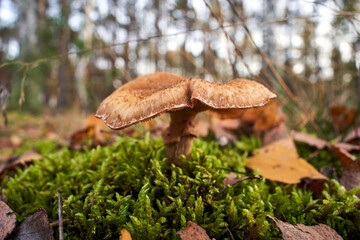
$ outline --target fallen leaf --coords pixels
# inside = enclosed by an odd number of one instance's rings
[[[258,117],[255,121],[254,126],[254,132],[259,132],[267,130],[275,127],[284,122],[284,115],[280,106],[279,102],[275,101],[274,101],[267,104],[262,108],[254,108],[254,110],[259,110]]]
[[[344,166],[342,175],[340,179],[340,183],[348,190],[350,190],[356,187],[360,186],[360,158],[358,159],[353,161],[345,165]],[[359,193],[358,191],[357,196],[360,197],[360,192]]]
[[[305,191],[310,191],[312,192],[314,197],[318,199],[319,198],[322,196],[322,193],[325,188],[325,183],[327,183],[327,181],[323,179],[316,179],[302,178],[300,183],[297,186]]]
[[[104,122],[100,119],[96,118],[95,115],[89,115],[85,120],[85,127],[82,128],[74,132],[70,135],[70,146],[75,149],[80,149],[84,146],[88,146],[89,145],[93,147],[101,145],[105,145],[106,142],[109,137],[109,133],[103,131],[104,129],[108,129]]]
[[[331,145],[334,146],[338,148],[340,148],[344,150],[349,152],[356,151],[360,151],[360,146],[358,145],[350,144],[342,142],[338,143],[335,143]]]
[[[320,173],[311,165],[305,160],[299,157],[295,146],[292,138],[286,138],[270,144],[260,149],[258,154],[248,159],[248,162],[246,166],[252,169],[258,169],[260,175],[270,180],[277,181],[290,184],[295,184],[300,183],[302,178],[319,179],[328,179]]]
[[[299,132],[295,131],[291,131],[291,135],[295,141],[301,142],[317,148],[318,149],[324,149],[324,148],[329,146],[329,143],[326,141],[316,137],[309,134]]]
[[[0,179],[2,179],[6,173],[13,171],[16,167],[21,166],[25,166],[29,163],[30,163],[34,160],[40,160],[42,159],[42,155],[41,155],[34,150],[29,150],[23,154],[19,156],[14,156],[9,159],[8,160],[8,161],[0,165]]]
[[[342,238],[337,232],[328,226],[324,224],[320,224],[313,226],[307,226],[302,224],[292,225],[288,223],[283,222],[272,216],[266,216],[273,220],[282,233],[282,238],[285,240],[337,240],[341,240]]]
[[[264,146],[276,141],[283,139],[289,138],[290,136],[288,132],[288,130],[284,122],[282,122],[277,126],[271,129],[266,130],[263,135],[262,137],[263,141],[262,141]]]
[[[125,229],[122,229],[120,233],[120,235],[119,240],[132,240],[132,238],[130,232]]]
[[[281,106],[278,101],[272,101],[267,104],[263,106],[255,108],[243,109],[236,110],[232,109],[217,111],[219,110],[210,110],[206,112],[211,116],[220,119],[239,119],[242,123],[246,125],[246,127],[251,126],[253,132],[257,133],[276,127],[284,121],[284,115],[282,111]]]
[[[355,140],[359,141],[360,139],[360,126],[356,128],[348,133],[349,134],[345,137],[344,142],[348,142],[357,141]]]
[[[355,116],[355,111],[345,106],[334,106],[330,108],[330,114],[331,120],[334,126],[338,131],[343,132],[350,124]]]
[[[38,209],[34,214],[26,219],[20,226],[16,228],[13,234],[13,239],[18,240],[38,240],[36,239],[43,240],[52,240],[54,239],[53,234],[53,230],[49,222],[47,212],[43,209]]]
[[[0,202],[0,240],[2,240],[6,238],[6,236],[10,234],[14,229],[16,225],[16,216],[10,208],[5,202],[1,201]]]
[[[335,144],[331,145],[332,150],[334,151],[336,155],[340,158],[342,165],[345,166],[349,164],[355,160],[355,156],[354,158],[346,149],[341,147],[341,145],[338,145]]]
[[[177,232],[176,234],[178,234],[182,240],[210,240],[210,237],[207,235],[205,230],[198,225],[192,222],[193,221],[189,221],[188,220],[187,225],[183,230]]]

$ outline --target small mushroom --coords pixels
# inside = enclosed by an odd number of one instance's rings
[[[243,79],[235,79],[223,84],[211,83],[200,79],[186,78],[173,74],[160,72],[139,77],[117,89],[101,103],[96,113],[97,117],[102,119],[111,129],[121,129],[146,120],[157,117],[161,113],[169,112],[171,119],[169,127],[162,134],[163,140],[166,150],[165,154],[175,165],[182,166],[180,154],[184,154],[187,158],[190,155],[193,141],[198,135],[194,126],[194,120],[197,113],[211,109],[218,111],[226,109],[239,109],[257,107],[264,105],[271,99],[277,96],[261,84],[254,81]]]

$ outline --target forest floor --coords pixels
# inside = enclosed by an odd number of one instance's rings
[[[181,169],[175,166],[169,167],[162,155],[161,131],[165,129],[168,120],[166,116],[120,131],[111,131],[98,119],[75,110],[62,113],[55,113],[36,116],[25,113],[14,112],[8,113],[9,125],[0,125],[0,174],[2,181],[0,203],[7,203],[15,214],[17,219],[2,214],[7,208],[0,209],[0,216],[7,230],[0,238],[4,239],[7,234],[18,235],[31,230],[31,226],[23,226],[34,217],[47,219],[42,226],[52,231],[43,233],[58,237],[58,233],[53,234],[53,229],[59,227],[57,195],[64,195],[64,222],[66,239],[118,238],[120,234],[126,239],[146,237],[146,238],[187,239],[194,231],[210,237],[234,239],[242,238],[265,239],[286,234],[296,235],[301,227],[294,224],[317,225],[316,229],[306,229],[312,237],[325,232],[335,239],[349,239],[360,236],[360,199],[356,196],[360,191],[360,128],[355,125],[349,128],[346,137],[326,141],[312,134],[287,130],[283,117],[269,118],[265,111],[241,117],[245,125],[238,122],[215,120],[207,116],[200,116],[198,131],[202,137],[195,142],[191,160]],[[63,187],[76,179],[81,186]],[[121,183],[113,183],[114,179],[122,179]],[[68,168],[77,169],[73,174]],[[78,179],[71,174],[82,175]],[[120,158],[124,165],[118,164]],[[220,227],[213,227],[214,222]],[[226,136],[225,143],[221,137]],[[47,211],[41,213],[40,208]]]

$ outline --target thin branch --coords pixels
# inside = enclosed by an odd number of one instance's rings
[[[64,240],[63,222],[62,209],[62,199],[61,194],[59,194],[58,199],[58,209],[59,225],[59,240]]]

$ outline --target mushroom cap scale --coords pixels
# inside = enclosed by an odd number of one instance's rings
[[[244,79],[235,79],[223,84],[210,83],[200,79],[187,79],[177,75],[160,72],[139,77],[117,89],[101,103],[96,113],[97,117],[102,119],[111,129],[120,129],[156,117],[160,114],[169,111],[176,111],[185,108],[195,109],[193,111],[200,111],[208,109],[213,109],[221,111],[223,109],[238,109],[262,106],[271,99],[277,96],[261,84],[256,82]]]

